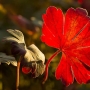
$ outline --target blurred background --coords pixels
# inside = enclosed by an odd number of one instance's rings
[[[64,14],[68,8],[73,7],[75,8],[80,7],[87,9],[87,10],[90,16],[90,0],[0,0],[0,34],[1,32],[3,37],[3,35],[7,29],[18,29],[22,31],[24,33],[25,39],[27,46],[28,46],[33,43],[44,53],[46,57],[46,62],[50,57],[56,50],[56,49],[51,48],[47,46],[43,43],[40,40],[41,31],[42,25],[42,14],[45,13],[46,9],[50,6],[55,6],[60,8],[63,10]],[[45,75],[40,76],[37,78],[32,78],[28,73],[27,75],[22,73],[21,69],[20,71],[20,90],[90,90],[90,84],[82,85],[80,85],[75,82],[71,85],[69,87],[65,87],[61,82],[60,80],[56,80],[54,75],[55,71],[56,68],[60,59],[61,55],[59,54],[58,56],[54,58],[50,65],[49,69],[49,73],[48,80],[43,85],[42,83],[44,76]],[[0,67],[0,90],[15,90],[16,82],[16,67],[15,67],[11,65],[8,66],[7,64],[1,64]]]

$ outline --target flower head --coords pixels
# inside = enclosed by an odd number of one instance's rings
[[[19,57],[21,56],[23,57],[21,61],[22,67],[22,72],[24,72],[26,74],[31,73],[33,77],[39,77],[37,76],[42,75],[45,69],[45,64],[44,66],[45,58],[45,57],[43,53],[33,44],[27,47],[26,46],[24,39],[24,36],[22,32],[18,30],[14,30],[11,29],[7,30],[7,31],[9,35],[9,36],[4,37],[2,42],[2,40],[1,39],[0,54],[0,62],[1,62],[9,64],[11,63],[12,65],[17,66],[17,62]]]
[[[52,6],[51,6],[47,9],[46,13],[42,16],[43,20],[42,34],[41,38],[42,42],[44,42],[49,46],[58,49],[52,56],[48,61],[46,65],[46,75],[45,80],[47,79],[48,69],[48,67],[53,57],[57,55],[58,53],[62,52],[62,56],[61,57],[60,62],[57,67],[55,74],[56,79],[61,79],[63,83],[67,86],[73,83],[74,79],[74,77],[76,81],[81,84],[84,83],[84,84],[88,82],[90,79],[90,72],[87,67],[90,67],[90,18],[89,18],[86,10],[81,8],[75,8],[77,9],[71,8],[69,8],[64,16],[63,11],[59,8],[57,9],[56,7]]]

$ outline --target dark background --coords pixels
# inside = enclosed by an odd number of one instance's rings
[[[3,37],[4,32],[8,29],[17,29],[21,30],[24,34],[25,35],[25,39],[27,46],[28,46],[33,43],[44,53],[46,57],[46,62],[50,57],[56,50],[57,49],[54,49],[45,45],[45,44],[40,41],[41,30],[42,26],[42,14],[45,13],[46,9],[50,6],[55,6],[60,8],[63,10],[64,14],[68,8],[73,7],[73,8],[82,7],[87,9],[90,15],[90,0],[0,0],[0,32],[2,35]],[[59,54],[58,56],[54,58],[50,65],[49,70],[48,80],[43,85],[42,83],[44,76],[45,75],[40,76],[37,78],[32,78],[29,73],[28,75],[23,74],[21,70],[20,71],[20,90],[90,90],[90,84],[82,85],[76,83],[76,81],[74,81],[74,83],[68,87],[65,87],[60,80],[56,80],[54,75],[55,71],[56,68],[60,59],[61,55]],[[0,66],[0,90],[15,90],[16,82],[16,67],[15,67],[11,65],[3,64],[3,62]]]

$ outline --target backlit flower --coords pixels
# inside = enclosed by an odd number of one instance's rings
[[[69,8],[64,16],[63,11],[59,8],[57,9],[56,7],[52,6],[50,6],[47,10],[45,14],[43,16],[43,21],[42,34],[41,38],[42,42],[44,42],[49,46],[58,49],[47,62],[46,67],[46,76],[44,82],[47,78],[48,72],[48,67],[53,57],[57,55],[58,53],[62,53],[62,55],[60,61],[60,62],[57,67],[55,74],[56,79],[61,79],[63,83],[67,86],[73,83],[74,79],[74,77],[76,81],[81,84],[84,83],[84,84],[88,82],[90,79],[90,72],[88,68],[89,66],[90,68],[90,18],[89,18],[86,10],[81,8],[75,8],[77,9],[71,8]]]

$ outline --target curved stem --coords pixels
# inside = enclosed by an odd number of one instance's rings
[[[19,73],[20,69],[20,63],[22,59],[22,57],[21,55],[17,63],[17,72],[16,85],[16,90],[19,90],[19,75],[20,71]]]
[[[44,84],[47,79],[48,75],[48,68],[50,63],[55,56],[61,52],[61,50],[57,50],[49,59],[46,64],[45,71],[45,77],[42,83]]]

